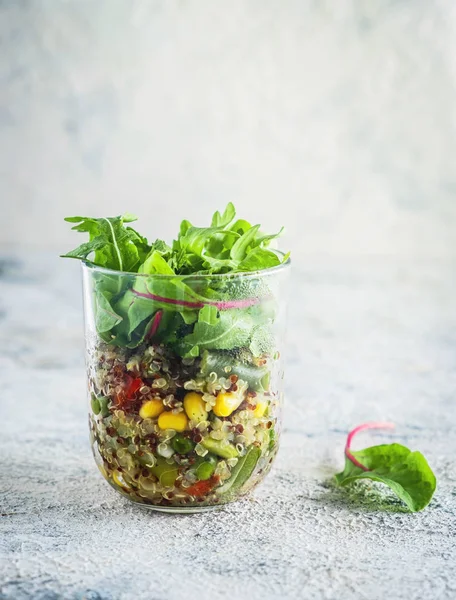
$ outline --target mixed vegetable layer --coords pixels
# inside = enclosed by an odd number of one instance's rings
[[[226,502],[249,490],[269,468],[277,448],[279,398],[261,383],[265,372],[274,373],[274,358],[229,361],[227,355],[218,351],[204,351],[201,358],[179,358],[162,345],[146,345],[134,352],[120,352],[113,346],[101,344],[91,357],[89,375],[92,396],[90,422],[93,445],[99,468],[112,485],[135,500],[159,506],[194,505],[208,505]],[[220,368],[224,375],[217,375]]]
[[[276,328],[280,307],[276,299],[277,283],[270,269],[287,261],[287,257],[271,248],[271,242],[280,234],[266,235],[243,219],[235,219],[234,207],[230,203],[223,214],[215,213],[209,228],[197,228],[187,221],[182,222],[178,236],[171,246],[159,239],[151,244],[128,224],[135,218],[130,215],[108,218],[73,217],[66,220],[76,223],[74,229],[89,233],[89,240],[65,256],[84,260],[87,266],[85,274],[93,323],[88,323],[88,359],[91,400],[91,429],[95,453],[101,470],[112,485],[135,500],[161,506],[209,505],[228,501],[249,490],[268,469],[276,450],[281,377]]]

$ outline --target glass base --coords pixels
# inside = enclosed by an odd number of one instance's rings
[[[135,502],[134,504],[142,509],[148,511],[152,511],[173,514],[192,514],[212,511],[221,509],[225,505],[201,506],[157,506]]]

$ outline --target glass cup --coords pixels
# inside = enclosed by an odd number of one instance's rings
[[[260,272],[203,276],[147,275],[112,271],[85,263],[83,269],[86,353],[91,444],[97,465],[107,482],[122,495],[144,507],[169,512],[195,512],[233,501],[246,494],[263,479],[270,469],[278,449],[283,399],[283,353],[286,305],[285,298],[289,262]]]

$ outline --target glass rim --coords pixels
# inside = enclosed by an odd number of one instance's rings
[[[265,269],[253,271],[226,273],[204,274],[195,273],[183,275],[177,274],[152,274],[131,272],[111,269],[99,266],[86,260],[81,261],[82,266],[91,271],[103,273],[110,275],[167,279],[179,278],[184,279],[196,279],[207,280],[217,278],[256,278],[263,276],[272,275],[280,271],[287,270],[291,265],[291,259],[289,258],[284,262],[279,265]],[[276,250],[276,252],[284,257],[286,253]]]

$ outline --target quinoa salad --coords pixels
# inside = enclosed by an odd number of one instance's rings
[[[183,220],[177,239],[169,246],[159,239],[151,244],[127,224],[135,218],[131,215],[102,219],[71,217],[77,231],[89,232],[89,241],[66,255],[83,261],[90,433],[92,449],[99,469],[111,486],[134,502],[163,510],[188,510],[214,506],[235,500],[249,492],[268,472],[278,449],[283,398],[281,347],[284,311],[278,299],[289,258],[271,247],[271,242],[281,234],[264,235],[258,227],[236,218],[234,208],[230,203],[223,214],[215,213],[210,227],[198,228]]]

